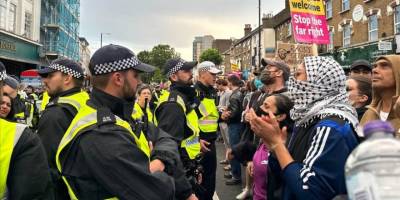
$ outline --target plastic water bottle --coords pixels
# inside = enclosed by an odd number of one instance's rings
[[[351,153],[346,162],[345,168],[346,184],[349,200],[400,200],[400,141],[394,138],[394,129],[389,123],[381,121],[373,121],[364,125],[364,135],[366,136],[367,140],[362,143]]]

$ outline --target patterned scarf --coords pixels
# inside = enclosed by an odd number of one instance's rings
[[[328,57],[313,56],[304,58],[304,63],[307,75],[307,81],[299,81],[292,77],[289,79],[288,88],[291,98],[294,102],[294,106],[290,113],[292,119],[296,122],[296,126],[306,127],[317,119],[321,119],[327,116],[337,116],[351,123],[355,128],[358,123],[356,111],[350,105],[345,87],[346,78],[343,70],[339,64],[333,59]]]

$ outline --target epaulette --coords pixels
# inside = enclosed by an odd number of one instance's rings
[[[114,124],[116,121],[116,117],[108,108],[102,107],[97,109],[97,125],[99,126],[107,124]]]

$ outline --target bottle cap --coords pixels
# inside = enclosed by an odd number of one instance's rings
[[[379,120],[375,120],[365,124],[363,130],[365,136],[368,137],[377,132],[381,132],[393,135],[394,134],[394,130],[393,126],[389,123],[384,121]]]

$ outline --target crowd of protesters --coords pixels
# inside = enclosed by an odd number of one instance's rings
[[[90,90],[83,90],[83,72],[80,64],[68,59],[58,59],[39,71],[45,89],[22,86],[16,77],[5,75],[5,67],[0,64],[2,82],[0,112],[0,168],[0,198],[17,199],[108,199],[112,198],[129,199],[192,199],[211,200],[216,190],[216,167],[224,167],[226,185],[242,185],[243,189],[235,199],[252,198],[256,200],[332,199],[346,195],[344,167],[347,158],[352,151],[365,138],[360,127],[372,120],[389,121],[396,131],[396,137],[400,136],[400,55],[381,56],[372,63],[365,60],[356,60],[347,73],[333,58],[317,56],[305,57],[299,66],[290,66],[280,61],[262,59],[262,67],[245,80],[239,74],[225,74],[212,62],[188,62],[180,58],[174,58],[167,61],[162,69],[169,82],[146,84],[140,82],[138,73],[154,71],[154,67],[139,61],[135,54],[128,49],[118,45],[108,45],[95,52],[88,66],[92,76]],[[217,162],[215,141],[220,141],[224,144],[225,158]],[[199,74],[192,83],[194,67]]]

